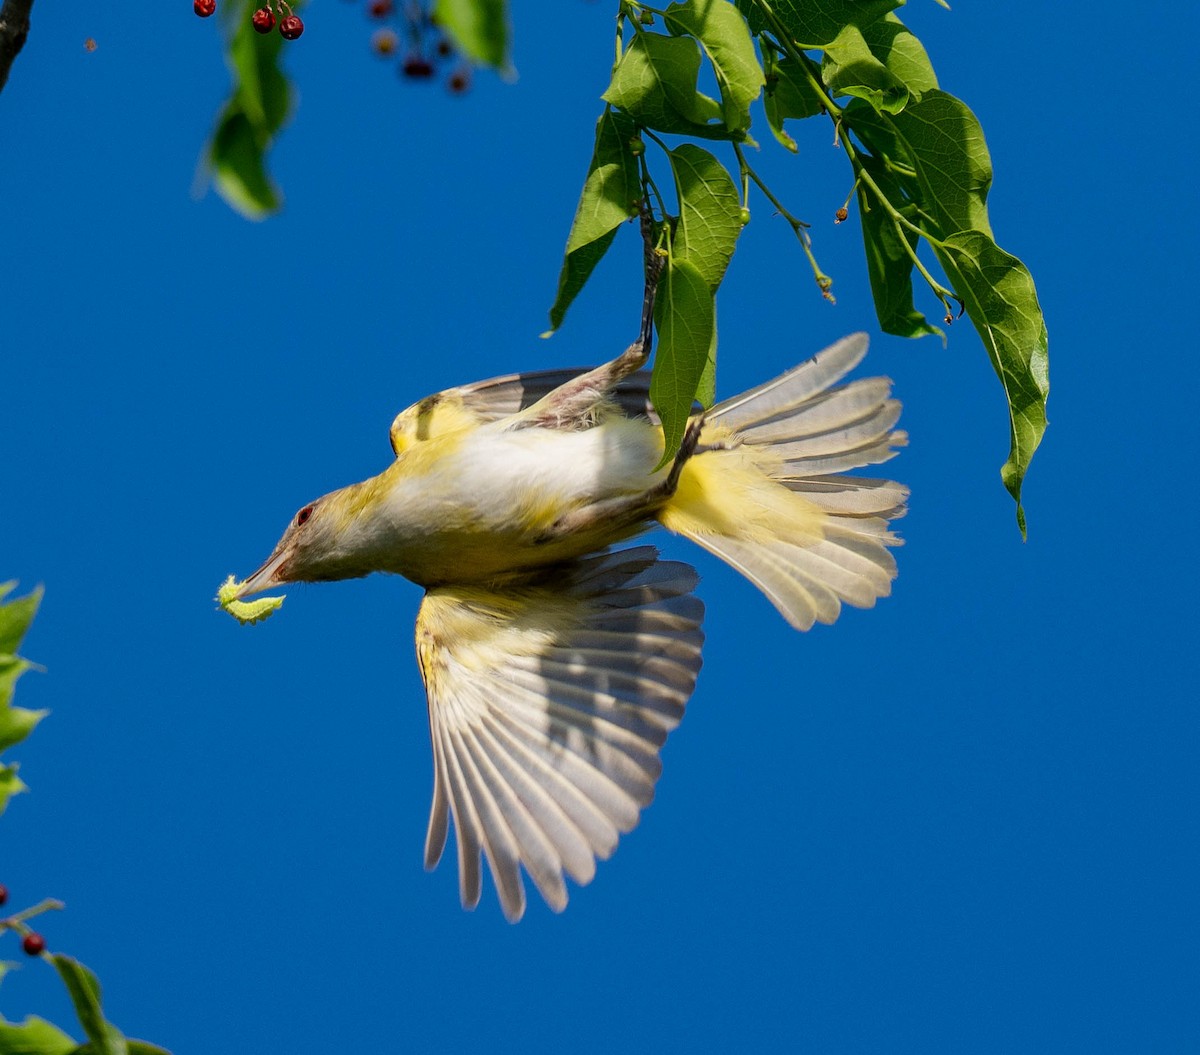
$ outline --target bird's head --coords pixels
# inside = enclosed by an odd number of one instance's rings
[[[347,570],[344,540],[345,517],[341,515],[341,492],[333,492],[303,506],[292,518],[270,556],[263,565],[240,585],[235,595],[238,600],[288,583],[321,581],[352,577],[365,572]]]

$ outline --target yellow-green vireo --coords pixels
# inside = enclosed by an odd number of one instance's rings
[[[664,434],[648,399],[649,320],[644,317],[642,338],[617,359],[594,370],[515,374],[441,392],[401,412],[390,429],[395,460],[380,475],[325,495],[299,510],[265,564],[246,581],[222,591],[223,604],[288,583],[346,579],[380,571],[400,574],[427,589],[416,622],[416,650],[427,693],[434,761],[433,801],[424,853],[428,869],[440,861],[452,815],[457,833],[460,890],[463,907],[474,908],[481,894],[481,851],[487,858],[505,916],[514,922],[525,912],[522,866],[555,912],[568,903],[563,873],[586,885],[651,800],[661,768],[659,749],[684,712],[701,664],[703,603],[692,594],[698,575],[686,564],[660,559],[652,545],[613,551],[609,547],[659,524],[698,543],[749,578],[797,630],[836,620],[842,602],[866,608],[888,593],[896,572],[889,521],[903,513],[908,489],[894,482],[842,474],[892,457],[906,437],[894,428],[901,409],[884,377],[837,384],[865,356],[867,336],[849,336],[778,378],[693,416],[678,456],[660,470]]]

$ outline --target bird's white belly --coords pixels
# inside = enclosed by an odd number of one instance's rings
[[[647,421],[617,418],[589,429],[569,432],[540,428],[508,430],[486,426],[475,430],[426,473],[399,481],[386,499],[393,540],[402,537],[405,544],[387,549],[405,555],[404,565],[392,568],[417,581],[475,580],[492,574],[550,562],[593,551],[632,533],[615,528],[606,534],[602,522],[575,537],[546,542],[546,531],[563,516],[611,498],[640,494],[652,488],[662,474],[653,472],[662,452],[661,430]]]
[[[621,418],[586,430],[566,432],[537,428],[498,432],[479,429],[464,446],[455,460],[454,472],[460,499],[487,520],[508,521],[527,507],[560,506],[562,512],[608,498],[643,491],[654,485],[652,471],[662,452],[661,432],[648,423]]]

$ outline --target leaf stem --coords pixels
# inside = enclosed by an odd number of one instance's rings
[[[837,302],[830,291],[833,281],[821,268],[812,250],[810,237],[807,232],[810,225],[794,216],[774,194],[749,163],[740,144],[736,142],[731,143],[738,160],[744,188],[748,190],[747,180],[753,181],[778,212],[791,227],[802,247],[813,271],[815,280],[822,293],[823,297],[833,303]]]
[[[665,224],[669,215],[663,197],[651,175],[643,153],[638,159],[644,196],[648,199],[651,192],[658,203],[658,207]],[[668,149],[661,139],[648,128],[639,128],[640,133],[655,142],[660,148],[669,153]]]
[[[0,918],[0,931],[7,929],[13,929],[24,935],[31,931],[24,921],[51,910],[61,910],[65,908],[65,903],[58,899],[48,898],[35,905],[6,917]]]
[[[915,268],[927,283],[946,311],[946,319],[950,318],[953,312],[948,300],[953,299],[962,308],[963,302],[954,292],[935,279],[920,259],[906,232],[910,232],[933,246],[941,248],[943,243],[938,239],[929,235],[924,229],[908,220],[894,205],[871,175],[847,136],[842,136],[842,145],[856,174],[856,182],[870,189],[877,202],[887,213],[906,252]]]

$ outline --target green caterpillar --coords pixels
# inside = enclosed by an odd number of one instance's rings
[[[284,596],[259,598],[248,602],[235,599],[234,595],[241,585],[231,574],[220,587],[216,599],[222,608],[244,625],[251,624],[264,620],[280,608],[285,600]]]

